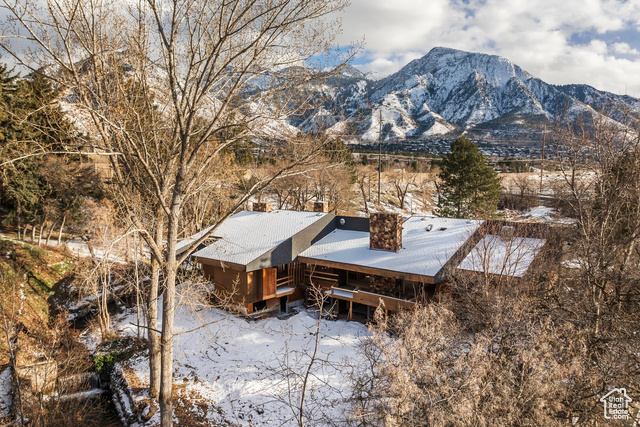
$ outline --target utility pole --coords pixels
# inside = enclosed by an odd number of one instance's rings
[[[540,185],[539,192],[540,193],[542,193],[543,183],[543,179],[544,159],[545,148],[546,136],[546,125],[545,123],[543,134],[542,154],[541,159]]]
[[[381,157],[381,153],[382,131],[382,112],[380,108],[379,113],[379,157],[378,178],[378,205],[380,205],[381,191],[381,168],[382,162]]]

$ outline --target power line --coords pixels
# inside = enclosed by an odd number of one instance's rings
[[[381,158],[382,150],[382,111],[380,108],[379,113],[379,154],[378,161],[379,159],[378,176],[378,204],[380,204],[381,186],[381,170],[382,162]]]

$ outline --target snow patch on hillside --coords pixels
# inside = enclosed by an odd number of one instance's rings
[[[385,105],[381,106],[375,110],[371,117],[370,125],[366,132],[362,135],[362,139],[366,141],[376,141],[379,137],[381,127],[382,127],[383,139],[387,140],[391,137],[403,138],[412,132],[416,127],[415,123],[408,113],[404,110],[396,96],[390,96],[386,101]],[[382,124],[380,121],[382,118]]]
[[[8,365],[0,374],[0,422],[2,419],[10,416],[12,402],[11,371],[10,367]]]
[[[421,135],[426,136],[433,136],[444,135],[454,130],[455,127],[445,122],[440,122],[436,121],[431,128],[426,131]]]

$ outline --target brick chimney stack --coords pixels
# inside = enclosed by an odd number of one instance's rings
[[[402,248],[402,216],[399,214],[379,213],[375,213],[370,215],[370,249],[382,250],[396,252]]]
[[[264,203],[254,202],[252,206],[252,210],[258,212],[271,212],[272,208],[270,203]]]
[[[320,212],[324,213],[328,212],[328,205],[326,202],[322,201],[315,201],[313,205],[313,212]]]

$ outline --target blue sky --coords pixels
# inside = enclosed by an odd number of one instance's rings
[[[421,57],[435,46],[443,46],[470,51],[497,54],[508,58],[535,76],[553,84],[586,83],[603,90],[640,97],[640,0],[359,0],[351,0],[351,4],[342,16],[342,33],[338,39],[342,43],[364,39],[364,49],[353,63],[360,69],[380,77],[396,71],[413,59]]]

